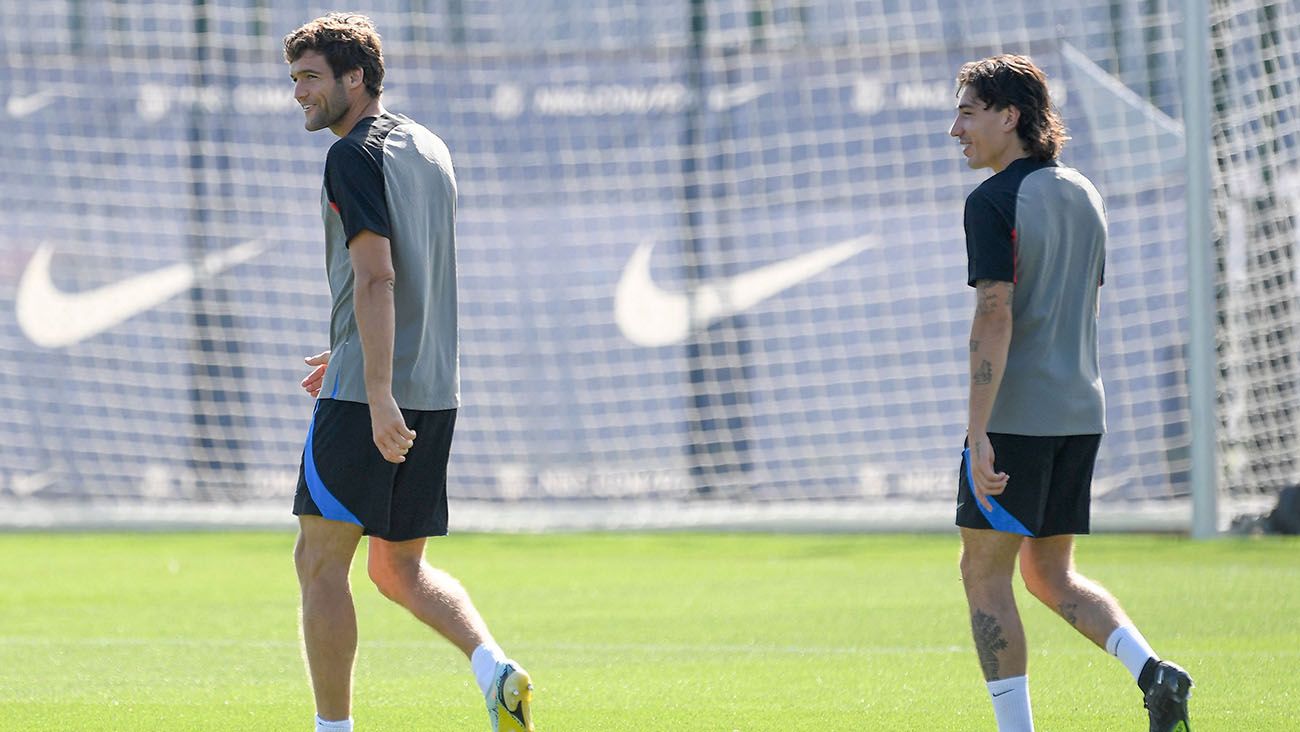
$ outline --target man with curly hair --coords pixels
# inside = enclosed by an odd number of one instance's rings
[[[975,645],[1001,732],[1027,732],[1033,730],[1026,673],[1026,641],[1011,586],[1016,560],[1028,590],[1090,640],[1118,658],[1132,674],[1145,697],[1151,732],[1186,731],[1190,676],[1176,664],[1160,660],[1109,591],[1074,569],[1073,535],[1090,533],[1090,483],[1105,421],[1104,391],[1099,371],[1097,327],[1107,231],[1103,200],[1086,176],[1056,161],[1067,135],[1051,101],[1045,75],[1027,56],[1001,55],[963,65],[957,78],[957,117],[949,132],[958,139],[970,167],[994,172],[967,197],[964,218],[968,259],[968,284],[976,288],[977,302],[969,342],[970,383],[967,443],[959,475],[956,522],[962,537],[961,572],[969,606]]]
[[[313,369],[301,384],[317,401],[303,455],[294,508],[301,527],[294,555],[302,595],[302,632],[317,711],[316,730],[351,730],[351,683],[357,644],[357,622],[348,579],[350,566],[361,536],[369,536],[368,573],[378,590],[465,652],[485,700],[492,730],[531,731],[531,677],[501,651],[461,583],[424,560],[426,538],[447,534],[446,470],[459,399],[455,226],[457,185],[449,152],[442,140],[421,125],[381,106],[384,68],[380,39],[369,17],[335,13],[314,20],[284,37],[284,53],[309,132],[326,128],[339,137],[326,156],[322,202],[326,244],[326,269],[332,297],[329,350],[304,360]]]

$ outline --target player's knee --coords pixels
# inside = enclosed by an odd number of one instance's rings
[[[330,579],[346,581],[348,570],[349,562],[341,561],[330,553],[319,550],[301,537],[294,548],[294,562],[300,585],[304,587],[314,582],[324,579]]]
[[[968,587],[996,583],[1009,585],[1012,569],[1003,563],[981,553],[967,550],[962,553],[959,563],[960,570],[963,581]]]
[[[389,567],[378,567],[372,562],[368,567],[368,574],[371,581],[380,593],[390,600],[400,603],[404,595],[403,584],[400,579]]]
[[[1065,569],[1039,563],[1022,561],[1020,571],[1027,590],[1035,597],[1049,606],[1054,607],[1058,604],[1058,600],[1064,593],[1069,580],[1068,573]]]
[[[411,563],[377,552],[372,552],[367,563],[368,576],[379,592],[392,601],[400,603],[408,593],[412,585],[417,579],[418,567],[407,566]]]
[[[971,551],[963,551],[959,560],[959,567],[963,582],[968,585],[976,581],[982,575],[982,564],[977,557],[973,555]]]
[[[295,569],[301,585],[304,575],[304,562],[305,558],[304,553],[305,551],[301,537],[295,543],[293,554],[293,558]]]
[[[295,568],[299,581],[300,585],[305,586],[314,574],[313,567],[313,556],[304,537],[300,536],[297,541],[294,548],[293,557]]]

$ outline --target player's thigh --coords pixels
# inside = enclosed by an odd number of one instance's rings
[[[417,435],[404,463],[398,467],[394,482],[386,530],[369,532],[375,536],[397,544],[432,536],[443,536],[448,532],[447,472],[456,416],[456,409],[431,411],[402,410],[408,423]]]
[[[989,433],[989,439],[994,451],[994,469],[1009,476],[1004,492],[996,497],[997,502],[1034,535],[1038,534],[1043,524],[1044,510],[1051,485],[1054,455],[1058,438],[997,433]],[[958,499],[957,526],[974,529],[991,529],[988,519],[981,513],[970,489],[963,465],[958,482]]]
[[[1053,458],[1050,492],[1045,503],[1042,530],[1036,534],[1042,537],[1090,533],[1090,516],[1091,486],[1096,458],[1101,440],[1101,434],[1063,436]]]
[[[960,527],[962,546],[960,563],[963,579],[969,583],[995,578],[1009,578],[1013,572],[1017,554],[1024,536],[997,531]]]
[[[294,508],[296,515],[317,515],[331,520],[360,525],[367,534],[386,531],[397,465],[386,461],[373,442],[368,405],[322,398],[317,404],[311,429],[304,450]]]
[[[316,515],[300,515],[299,519],[300,531],[295,544],[294,556],[300,579],[305,579],[336,570],[346,575],[362,533],[362,528],[355,524],[327,519]]]
[[[392,541],[372,535],[369,539],[368,560],[368,570],[371,577],[377,581],[382,577],[401,575],[417,570],[423,560],[427,539],[423,537],[402,541]]]

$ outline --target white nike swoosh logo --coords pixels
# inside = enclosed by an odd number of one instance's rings
[[[57,469],[48,469],[41,472],[23,475],[14,474],[10,482],[10,491],[19,497],[25,497],[30,496],[56,483],[61,476]]]
[[[653,243],[641,243],[626,265],[615,292],[615,319],[622,333],[633,343],[643,346],[661,346],[683,342],[692,331],[704,329],[717,320],[739,313],[846,260],[876,242],[875,237],[862,237],[843,242],[733,276],[702,284],[689,292],[666,292],[654,283],[649,270]]]
[[[751,82],[728,88],[719,88],[711,90],[708,96],[709,107],[716,111],[723,111],[737,107],[759,98],[767,93],[769,85],[761,82]]]
[[[19,282],[15,304],[17,321],[24,334],[35,344],[49,348],[57,348],[74,344],[105,331],[186,291],[200,281],[252,258],[266,246],[262,240],[251,240],[207,256],[197,263],[180,263],[143,273],[118,282],[90,290],[72,293],[62,291],[54,285],[50,272],[50,264],[54,251],[50,244],[42,244],[33,255]]]
[[[34,114],[55,101],[59,94],[51,89],[31,94],[19,96],[12,96],[6,101],[5,111],[11,118],[22,118]]]

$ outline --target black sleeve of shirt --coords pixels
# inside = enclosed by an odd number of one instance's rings
[[[369,230],[383,237],[391,238],[391,228],[385,193],[383,174],[379,162],[362,143],[344,137],[332,146],[327,155],[324,178],[328,198],[340,215],[345,234],[349,242],[362,230]]]
[[[1015,259],[1013,226],[1010,213],[999,209],[986,193],[976,190],[966,200],[964,218],[968,259],[968,285],[973,287],[978,280],[1015,282]]]

